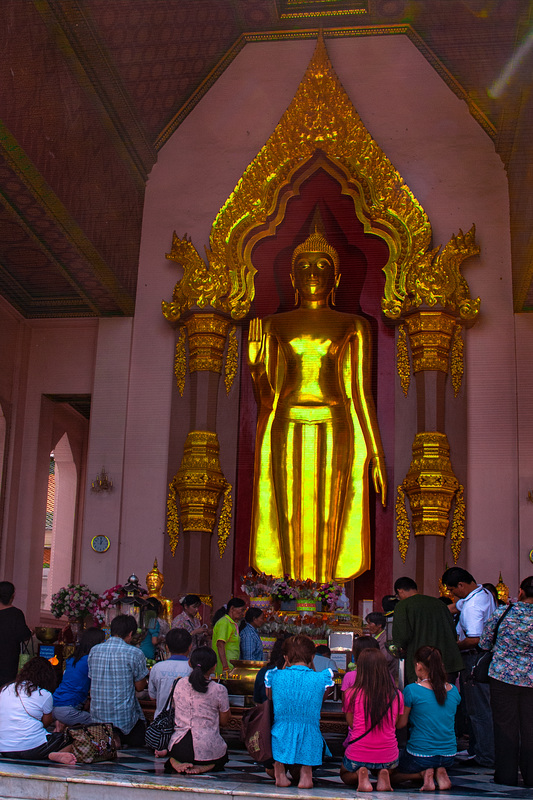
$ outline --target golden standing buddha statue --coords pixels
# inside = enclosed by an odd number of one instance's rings
[[[159,601],[162,605],[163,609],[162,615],[165,621],[169,623],[169,627],[172,623],[173,615],[173,601],[162,596],[161,591],[164,581],[164,575],[159,571],[158,566],[157,559],[154,559],[154,564],[152,570],[146,575],[146,583],[149,597],[153,597]]]
[[[386,503],[386,474],[384,457],[370,384],[371,340],[368,322],[360,316],[338,312],[332,306],[340,278],[337,252],[318,231],[294,250],[290,277],[295,291],[295,307],[292,311],[250,321],[248,357],[259,409],[256,438],[250,563],[258,570],[278,576],[287,574],[294,579],[311,579],[318,582],[350,580],[370,567],[370,541],[368,467],[371,462],[374,487]]]

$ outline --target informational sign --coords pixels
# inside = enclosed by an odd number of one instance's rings
[[[44,658],[49,659],[55,657],[55,647],[52,645],[43,645],[41,644],[39,648],[39,655]]]

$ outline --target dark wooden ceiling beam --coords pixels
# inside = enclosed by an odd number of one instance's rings
[[[79,0],[32,0],[41,15],[57,45],[67,60],[80,85],[88,93],[98,109],[104,124],[112,138],[118,154],[128,163],[133,177],[143,188],[150,171],[157,158],[157,153],[114,64],[113,59],[99,36],[87,6]]]

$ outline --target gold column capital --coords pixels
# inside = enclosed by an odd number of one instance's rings
[[[189,372],[202,371],[209,371],[222,374],[223,358],[228,330],[231,324],[229,320],[215,313],[194,313],[183,322],[187,331],[189,346]]]
[[[410,341],[413,360],[413,372],[417,373],[426,370],[437,370],[448,374],[449,366],[451,345],[456,325],[455,317],[443,311],[418,311],[405,317],[405,323]]]
[[[416,434],[412,449],[413,457],[408,473],[402,484],[402,488],[409,499],[412,513],[412,524],[415,536],[426,535],[445,536],[450,523],[450,511],[453,498],[459,488],[459,483],[453,472],[450,460],[448,439],[444,433],[436,432],[424,432]]]

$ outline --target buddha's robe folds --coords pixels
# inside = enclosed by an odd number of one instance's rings
[[[266,318],[263,322],[260,357],[250,365],[259,409],[256,439],[251,544],[251,563],[256,569],[273,575],[324,582],[331,580],[345,581],[362,573],[370,567],[370,549],[368,469],[370,458],[382,456],[376,416],[370,388],[369,367],[371,356],[370,332],[366,320],[357,316],[328,309],[298,309]]]

